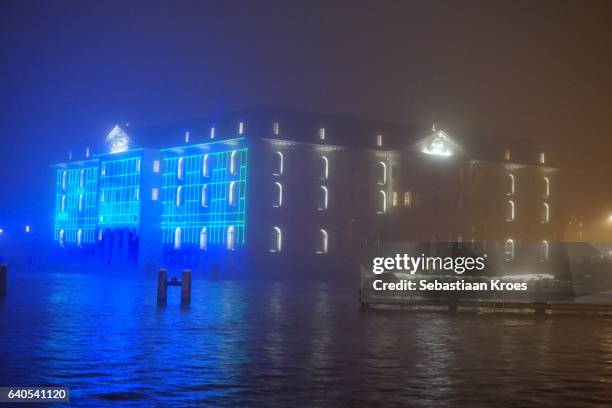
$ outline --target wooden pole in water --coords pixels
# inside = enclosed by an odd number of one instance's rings
[[[157,293],[157,300],[158,304],[165,304],[167,299],[167,271],[164,269],[160,269],[158,276]]]
[[[0,296],[4,296],[6,295],[7,287],[7,265],[5,264],[1,264],[0,267]]]
[[[191,302],[191,288],[192,284],[191,277],[191,269],[186,269],[182,271],[181,282],[181,305],[189,305]]]

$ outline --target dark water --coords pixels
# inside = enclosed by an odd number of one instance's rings
[[[117,279],[109,281],[96,274],[53,273],[47,274],[10,271],[10,293],[0,304],[0,386],[59,385],[71,387],[71,405],[183,406],[187,405],[232,406],[343,406],[356,405],[433,407],[494,406],[604,407],[612,405],[612,320],[603,318],[552,317],[540,322],[529,316],[423,313],[359,312],[355,292],[337,285],[194,281],[193,304],[187,311],[179,308],[179,288],[170,288],[167,308],[156,308],[154,279]]]

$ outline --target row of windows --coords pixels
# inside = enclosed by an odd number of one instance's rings
[[[511,222],[515,220],[516,214],[516,208],[515,204],[513,200],[507,200],[507,206],[506,221]],[[550,223],[550,205],[547,203],[543,203],[541,208],[540,219],[540,223]]]
[[[513,239],[507,239],[504,244],[504,259],[509,262],[514,260],[516,253],[516,245]],[[540,250],[539,257],[540,261],[548,261],[550,256],[550,245],[548,241],[544,240],[540,242]]]
[[[231,250],[235,250],[236,240],[236,228],[233,226],[229,226],[226,231],[226,249]],[[199,250],[208,250],[208,232],[206,227],[204,227],[200,230],[199,239]],[[174,236],[173,245],[174,249],[181,249],[182,245],[182,229],[179,227],[177,227],[174,232]]]
[[[228,185],[228,204],[231,206],[235,206],[237,202],[238,195],[237,190],[237,181],[231,181]],[[205,208],[209,206],[210,196],[209,188],[208,184],[204,184],[200,191],[200,207]],[[183,186],[178,186],[176,190],[175,199],[175,204],[178,209],[184,204],[184,200],[185,190]],[[157,200],[159,196],[159,191],[156,187],[152,191],[152,200]]]
[[[545,164],[546,162],[546,156],[544,152],[540,152],[538,155],[538,159],[540,164]],[[504,156],[505,160],[510,160],[511,158],[511,153],[510,149],[506,149],[504,153]]]
[[[516,179],[514,174],[506,174],[506,195],[514,195],[516,190]],[[542,178],[543,186],[543,198],[550,198],[550,179],[546,176]]]
[[[240,166],[239,161],[239,157],[238,152],[234,150],[230,154],[230,158],[229,163],[228,170],[231,175],[236,175]],[[204,154],[202,161],[202,166],[201,173],[203,177],[207,178],[211,176],[212,161],[212,157],[209,156],[209,154]],[[176,174],[178,180],[184,180],[185,174],[185,159],[182,157],[180,157],[177,162],[177,170]],[[154,161],[153,171],[158,173],[160,164],[158,160]]]

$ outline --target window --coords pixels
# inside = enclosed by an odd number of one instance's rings
[[[210,132],[210,138],[213,139],[215,138],[215,127],[211,127]]]
[[[512,174],[507,174],[506,181],[507,179],[507,195],[513,195],[515,192],[515,176]]]
[[[154,160],[153,163],[153,172],[155,173],[159,173],[160,171],[160,161],[158,160]]]
[[[135,170],[136,172],[140,172],[141,167],[141,163],[140,159],[137,159],[135,163]]]
[[[398,197],[397,192],[394,191],[392,194],[392,206],[397,206],[398,202]]]
[[[157,188],[153,188],[151,193],[151,197],[152,201],[157,201],[159,198],[159,189]]]
[[[323,186],[320,186],[319,192],[320,192],[319,198],[318,209],[319,210],[327,210],[328,206],[328,191],[327,187]]]
[[[106,175],[106,162],[103,162],[102,165],[101,171],[101,175],[104,176]]]
[[[83,210],[83,206],[84,196],[81,192],[81,194],[79,194],[78,203],[78,210],[81,211]]]
[[[382,162],[378,162],[377,179],[377,184],[382,185],[386,184],[387,180],[387,167],[386,163]]]
[[[236,183],[237,182],[233,181],[229,183],[228,201],[229,205],[234,206],[236,203]]]
[[[325,129],[326,128],[323,127],[319,128],[319,136],[320,140],[325,140],[326,134]]]
[[[504,245],[504,259],[507,261],[513,261],[515,257],[515,244],[513,240],[511,239],[507,239]]]
[[[79,246],[79,248],[82,244],[82,236],[83,234],[81,229],[78,229],[77,234],[77,246]]]
[[[387,199],[386,194],[385,192],[381,190],[378,194],[378,208],[377,213],[381,214],[385,213],[387,208]]]
[[[79,186],[81,189],[84,188],[85,180],[85,171],[86,170],[82,169],[80,170],[79,185]]]
[[[275,135],[279,135],[279,122],[275,121],[273,123],[272,129],[273,127],[273,134]]]
[[[205,177],[209,177],[209,156],[210,155],[206,154],[203,156],[202,169],[202,176]]]
[[[206,250],[207,248],[207,231],[206,227],[204,227],[200,230],[199,241],[199,249],[202,250]]]
[[[181,207],[183,200],[183,188],[182,186],[178,186],[176,192],[175,203],[177,208]]]
[[[283,194],[283,188],[281,184],[282,183],[276,182],[274,184],[274,194],[273,207],[280,207],[282,206]]]
[[[137,186],[134,190],[134,195],[135,201],[138,201],[139,199],[140,194],[139,193],[139,189]]]
[[[105,202],[105,190],[101,190],[100,193],[100,203]]]
[[[325,156],[321,156],[320,161],[320,179],[323,180],[327,180],[329,176],[329,162],[327,157]]]
[[[190,133],[191,132],[187,131],[185,133],[185,143],[189,143],[190,141]]]
[[[230,157],[230,174],[235,175],[237,171],[237,150],[236,152],[235,150],[231,152]]]
[[[511,153],[509,149],[506,149],[504,154],[505,160],[510,160],[511,156]]]
[[[178,159],[177,164],[177,179],[179,180],[183,180],[184,176],[184,157],[183,159],[182,157]]]
[[[62,195],[61,202],[60,206],[61,212],[65,212],[66,208],[66,195]]]
[[[548,203],[543,203],[542,207],[541,222],[542,223],[549,223],[550,215],[550,208]]]
[[[543,193],[544,198],[549,198],[550,194],[550,181],[548,177],[543,177],[544,185],[544,195]]]
[[[509,222],[514,221],[515,217],[515,205],[513,201],[512,200],[508,200],[510,201],[507,201],[507,208],[506,221]]]
[[[244,122],[240,122],[239,125],[239,127],[238,134],[241,135],[244,133]]]
[[[407,191],[404,195],[404,206],[408,207],[412,207],[412,195],[411,191]]]
[[[62,190],[66,191],[65,190],[67,189],[67,183],[68,173],[65,169],[62,173]]]
[[[206,208],[204,207],[208,207],[208,185],[206,184],[202,186],[201,193],[201,207]]]
[[[382,134],[378,134],[376,137],[376,145],[378,146],[382,146],[383,144],[383,136]]]
[[[235,244],[235,227],[233,226],[229,226],[227,230],[226,245],[227,249],[230,250],[234,250]]]
[[[281,176],[283,173],[284,158],[282,153],[278,151],[274,153],[273,158],[273,170],[272,172],[274,176]]]
[[[59,232],[59,245],[63,247],[65,244],[65,230],[63,229],[62,228]]]
[[[174,249],[179,250],[177,249],[181,249],[181,229],[182,228],[178,227],[175,229],[174,236]]]
[[[540,164],[545,164],[546,160],[545,158],[545,154],[544,152],[540,152],[539,156],[539,160]]]
[[[549,259],[549,254],[550,250],[548,241],[544,240],[541,242],[540,259],[542,261],[548,261]]]
[[[325,229],[321,229],[319,230],[318,239],[318,244],[317,248],[316,253],[321,254],[327,254],[328,252],[328,234],[326,230]]]
[[[282,233],[281,229],[277,226],[273,226],[271,233],[270,252],[280,252],[282,248]]]

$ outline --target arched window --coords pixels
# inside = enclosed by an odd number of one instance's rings
[[[275,135],[279,135],[279,122],[275,121],[273,123],[273,134]]]
[[[59,245],[63,247],[65,244],[65,230],[63,229],[62,228],[59,232]]]
[[[200,250],[206,250],[207,248],[207,229],[208,228],[204,227],[200,230],[199,241],[199,246]]]
[[[544,223],[548,223],[550,219],[550,208],[548,203],[543,203],[542,207],[541,222]]]
[[[178,227],[175,229],[174,236],[174,249],[181,249],[181,229],[182,228]]]
[[[209,185],[205,184],[202,186],[201,193],[201,206],[204,207],[208,207],[208,186]]]
[[[387,209],[387,197],[385,192],[381,190],[378,194],[378,202],[377,207],[378,205],[377,213],[381,214],[385,213]]]
[[[180,157],[177,162],[177,179],[179,180],[183,180],[184,176],[184,158],[182,157]]]
[[[68,173],[65,169],[62,173],[62,190],[66,190],[67,188],[67,183]]]
[[[328,234],[326,230],[325,229],[321,229],[319,230],[318,239],[318,245],[316,253],[320,254],[324,254],[328,253]]]
[[[207,154],[206,153],[203,157],[202,172],[202,176],[205,177],[209,177],[209,155]]]
[[[319,197],[318,210],[327,210],[328,206],[328,190],[326,186],[320,186],[319,193]]]
[[[271,233],[270,252],[280,252],[282,249],[282,232],[280,228],[278,226],[274,226],[272,229]]]
[[[274,185],[274,190],[273,207],[280,207],[282,206],[283,198],[283,188],[280,182],[275,182]]]
[[[513,240],[511,239],[507,239],[504,245],[504,257],[506,261],[513,261],[515,256],[515,244]]]
[[[283,173],[284,158],[282,153],[278,151],[274,153],[273,160],[273,175],[276,176],[281,176]]]
[[[82,244],[82,230],[80,229],[78,229],[77,234],[77,246],[81,246]]]
[[[323,180],[327,180],[329,176],[329,162],[327,157],[325,156],[321,156],[320,161],[320,179]]]
[[[227,249],[230,250],[234,250],[235,246],[235,227],[233,226],[229,226],[227,230],[226,245]]]
[[[61,212],[65,212],[66,210],[66,196],[64,193],[61,198],[61,204],[60,206]]]
[[[550,181],[548,177],[543,177],[544,185],[544,192],[543,197],[545,198],[549,198],[550,194]]]
[[[79,186],[81,189],[84,188],[85,180],[85,170],[83,169],[80,170],[79,182]]]
[[[237,150],[236,152],[235,150],[231,152],[230,157],[230,173],[231,175],[235,175],[237,171],[238,164],[237,161],[238,161]]]
[[[229,184],[228,189],[228,201],[229,205],[234,206],[236,203],[236,198],[237,200],[236,193],[236,182],[232,180]]]
[[[81,192],[81,194],[79,194],[78,203],[78,210],[81,211],[83,210],[83,206],[84,196]]]
[[[507,210],[506,217],[506,221],[510,222],[515,220],[515,205],[513,201],[512,200],[508,200],[507,203],[507,207],[506,212]]]
[[[178,186],[176,192],[175,202],[177,208],[182,206],[183,201],[183,188],[182,186]]]
[[[512,174],[507,174],[507,195],[513,195],[515,192],[515,176]]]
[[[548,261],[549,259],[549,255],[550,251],[549,242],[545,240],[544,239],[541,243],[541,247],[540,260],[543,261]]]
[[[377,168],[377,181],[379,185],[382,185],[386,184],[387,180],[387,167],[386,163],[382,162],[379,162]]]
[[[378,147],[379,145],[379,147],[383,145],[383,138],[382,134],[377,134],[376,139],[376,143]]]

